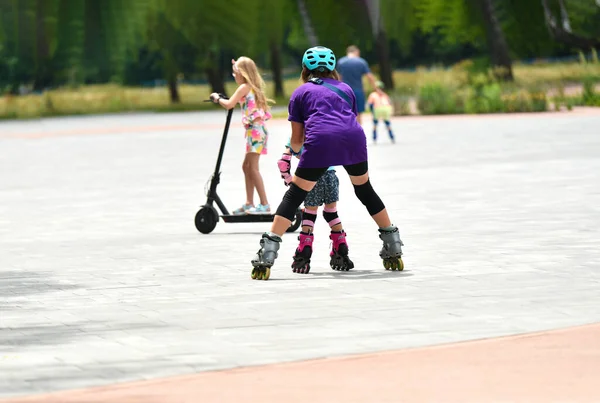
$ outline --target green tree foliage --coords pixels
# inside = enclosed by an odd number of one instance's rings
[[[84,57],[87,80],[101,82],[107,80],[118,82],[122,80],[127,57],[131,55],[136,48],[141,43],[146,14],[150,8],[147,0],[85,0],[84,32]],[[71,2],[82,0],[67,0]]]
[[[599,39],[600,37],[600,2],[595,2],[592,0],[570,0],[565,2],[566,9],[569,16],[572,32],[581,33],[582,36]]]
[[[499,78],[512,80],[512,63],[510,53],[510,47],[505,38],[502,22],[498,16],[498,2],[491,0],[423,0],[416,7],[421,29],[426,33],[431,33],[438,30],[449,44],[468,43],[480,49],[486,49],[492,65],[503,68],[497,71]]]
[[[413,39],[413,35],[418,26],[418,21],[415,15],[417,2],[413,0],[380,0],[380,5],[381,23],[389,40],[394,40],[400,45],[399,48],[404,55],[410,52]]]
[[[162,11],[167,18],[200,53],[197,62],[199,68],[204,71],[213,91],[225,93],[224,82],[225,69],[230,70],[230,60],[233,55],[245,54],[259,37],[257,27],[260,10],[255,3],[244,0],[213,1],[205,0],[173,0],[163,3]]]
[[[509,44],[514,55],[518,57],[532,57],[550,53],[554,47],[554,43],[549,36],[545,24],[539,22],[544,21],[544,13],[542,5],[539,1],[505,0],[496,2],[497,15],[501,23],[506,39]],[[539,23],[531,23],[536,20]]]
[[[465,0],[419,0],[414,3],[415,15],[418,20],[418,25],[420,30],[425,33],[430,33],[439,32],[444,42],[448,44],[463,43],[469,43],[479,48],[485,47],[485,36],[483,27],[475,10]]]
[[[57,25],[57,33],[56,42],[61,45],[57,47],[54,61],[54,65],[57,81],[65,83],[74,84],[81,83],[84,79],[84,56],[85,30],[85,1],[63,1],[60,2],[58,13],[58,19],[61,23]]]
[[[134,66],[140,53],[159,67],[169,84],[172,100],[178,101],[177,78],[180,73],[206,76],[214,91],[225,92],[224,83],[230,73],[230,59],[242,55],[252,57],[263,69],[270,68],[275,82],[275,96],[283,96],[282,73],[284,65],[299,66],[299,59],[306,48],[312,45],[305,30],[314,31],[320,44],[331,48],[341,57],[349,44],[358,45],[372,64],[376,56],[379,74],[388,87],[393,87],[392,70],[399,63],[446,62],[460,58],[468,48],[469,56],[484,55],[494,64],[510,66],[510,58],[543,57],[580,50],[587,51],[600,43],[600,7],[597,0],[256,0],[252,2],[240,0],[0,0],[0,91],[17,92],[22,85],[38,90],[64,84],[123,82],[126,65],[129,72],[129,82],[135,82]],[[148,67],[144,79],[157,73]]]
[[[118,81],[122,78],[126,56],[139,45],[144,19],[149,3],[145,0],[0,0],[0,31],[3,37],[0,53],[4,70],[9,70],[10,81],[14,92],[17,83],[33,85],[34,89],[41,89],[49,85],[67,82],[78,82],[84,79],[88,81],[103,82],[109,80]]]
[[[355,1],[323,0],[305,0],[306,6],[316,33],[321,45],[329,47],[338,55],[345,55],[347,46],[353,44],[365,49],[371,49],[373,46],[373,36],[368,14],[366,8],[362,2]]]
[[[172,103],[176,103],[180,102],[180,98],[177,83],[178,75],[186,70],[185,65],[189,63],[189,57],[197,57],[198,52],[186,37],[181,33],[167,17],[164,11],[167,3],[161,0],[153,3],[147,18],[147,27],[146,31],[147,44],[151,50],[159,52],[161,57],[160,66],[168,83],[170,99]]]
[[[283,67],[282,53],[284,44],[286,27],[289,25],[294,17],[298,17],[293,1],[271,0],[257,0],[259,13],[256,23],[253,28],[247,27],[256,30],[256,35],[255,40],[250,52],[251,55],[258,56],[267,49],[269,54],[269,61],[275,85],[275,97],[283,97],[284,95],[282,71]]]
[[[572,0],[569,3],[564,0],[540,0],[544,10],[545,21],[550,34],[555,41],[570,47],[588,50],[596,47],[600,47],[600,37],[597,36],[598,32],[598,12],[590,0]],[[589,26],[590,21],[595,25]],[[575,30],[573,27],[573,22],[575,22]]]

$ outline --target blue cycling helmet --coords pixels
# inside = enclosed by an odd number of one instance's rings
[[[333,52],[328,48],[320,46],[312,47],[305,51],[302,62],[302,65],[311,71],[318,69],[320,71],[324,71],[324,69],[331,71],[335,70],[336,62],[336,58]]]

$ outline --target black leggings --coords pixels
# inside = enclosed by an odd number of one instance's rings
[[[295,212],[307,196],[308,192],[300,188],[292,182],[282,201],[277,210],[276,215],[284,217],[291,221],[294,219]],[[383,203],[372,187],[369,180],[361,185],[353,185],[357,197],[366,208],[371,216],[381,212],[385,207]],[[317,182],[322,175],[329,169],[327,168],[297,168],[295,175],[305,180],[313,182]],[[360,176],[368,173],[368,167],[367,160],[361,163],[345,166],[344,167],[350,176]]]
[[[322,175],[327,171],[329,167],[321,168],[304,168],[298,167],[294,174],[300,178],[309,181],[313,182],[317,182]],[[364,161],[356,164],[350,165],[345,165],[344,168],[350,176],[360,176],[366,174],[368,171],[368,162]]]

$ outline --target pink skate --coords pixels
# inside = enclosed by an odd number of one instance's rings
[[[314,239],[314,235],[301,232],[298,239],[300,241],[293,258],[294,260],[291,267],[295,273],[305,274],[309,273],[310,269],[310,259],[312,255],[312,246]]]
[[[332,231],[330,237],[332,241],[332,249],[330,253],[330,266],[333,270],[340,271],[348,271],[354,267],[353,262],[349,259],[348,254],[349,250],[346,241],[346,234],[344,231],[336,232]]]

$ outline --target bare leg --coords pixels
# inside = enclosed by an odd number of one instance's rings
[[[392,225],[388,214],[385,208],[383,210],[376,214],[372,216],[373,219],[377,224],[380,228],[387,228]],[[365,184],[369,178],[368,172],[364,174],[359,176],[353,176],[349,175],[351,181],[353,185],[358,186]]]
[[[267,205],[268,203],[263,180],[259,170],[259,162],[260,154],[256,153],[247,153],[246,158],[249,162],[249,173],[253,184],[256,189],[260,199],[260,204]]]
[[[254,194],[254,185],[250,171],[251,165],[249,161],[249,157],[252,153],[247,153],[245,157],[242,165],[242,169],[244,173],[245,180],[246,194],[246,199],[247,197],[246,203],[247,205],[254,206],[253,198]]]

